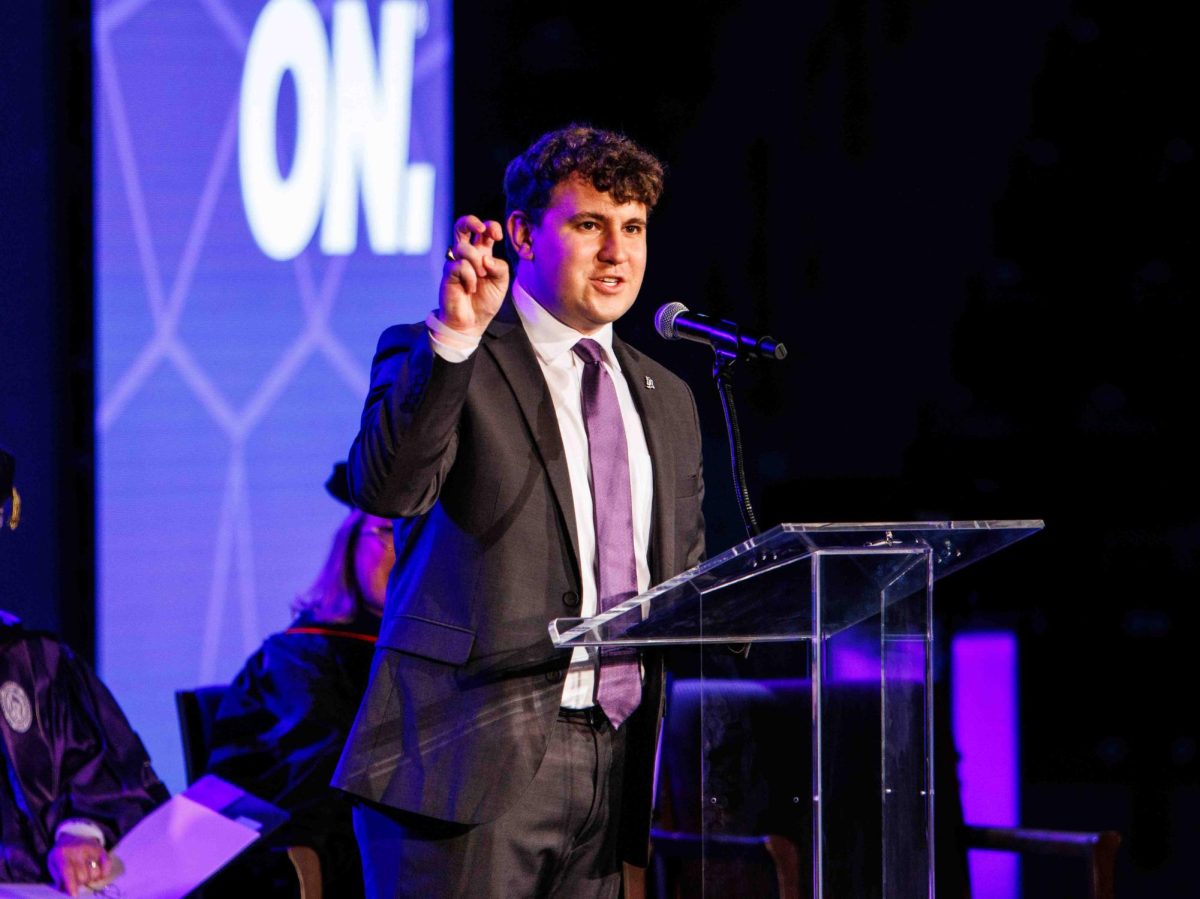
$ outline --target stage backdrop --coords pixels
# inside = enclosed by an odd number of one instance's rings
[[[321,486],[355,434],[376,338],[389,323],[420,320],[432,306],[450,221],[450,4],[444,0],[110,0],[95,5],[96,228],[98,653],[100,671],[147,744],[157,769],[173,790],[184,783],[173,690],[229,680],[265,636],[288,625],[290,603],[314,578],[344,511]]]

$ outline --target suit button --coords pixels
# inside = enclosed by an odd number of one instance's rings
[[[562,681],[564,677],[564,672],[560,669],[556,669],[546,673],[546,678],[549,683],[558,683]]]
[[[580,596],[574,591],[567,591],[563,593],[562,600],[565,606],[572,608],[578,607],[580,604]]]

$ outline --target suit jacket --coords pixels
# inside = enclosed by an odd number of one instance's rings
[[[382,335],[373,365],[370,392],[348,463],[353,500],[368,512],[395,519],[396,556],[370,682],[333,784],[373,802],[445,821],[477,823],[493,820],[520,798],[540,765],[560,702],[569,652],[554,649],[546,631],[550,619],[579,614],[581,586],[575,521],[567,465],[551,396],[527,336],[509,300],[487,329],[476,352],[464,363],[449,363],[433,354],[424,325],[392,327]],[[701,445],[694,399],[683,381],[616,338],[613,346],[642,418],[652,463],[654,487],[649,561],[652,581],[657,583],[697,563],[703,554]],[[655,744],[662,700],[661,664],[648,659],[642,706],[628,721],[623,839],[627,861],[644,861]]]

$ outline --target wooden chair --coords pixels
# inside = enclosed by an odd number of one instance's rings
[[[734,807],[719,828],[710,826],[704,861],[720,865],[732,859],[768,870],[775,883],[767,888],[782,899],[798,899],[811,893],[811,872],[808,860],[812,836],[804,821],[805,808],[793,816],[770,804],[782,797],[807,795],[810,763],[807,734],[801,733],[811,707],[806,680],[764,682],[711,679],[704,683],[705,701],[722,710],[721,731],[705,733],[714,795],[721,791],[720,775],[711,768],[726,763],[742,765],[751,754],[768,785],[755,810],[750,797],[735,798],[730,807],[742,802],[743,812]],[[699,816],[707,813],[697,794],[701,780],[695,750],[700,744],[700,681],[676,680],[671,686],[663,727],[655,826],[651,836],[651,866],[644,874],[634,869],[632,896],[667,899],[685,895],[694,886],[702,851]],[[1076,832],[1010,827],[963,826],[961,832],[965,848],[1075,857],[1085,861],[1091,899],[1115,899],[1115,860],[1121,836],[1114,831]],[[847,755],[878,747],[868,739],[846,747]],[[851,771],[869,759],[846,758]],[[723,740],[729,750],[720,756],[713,750]],[[692,884],[678,874],[692,866]]]
[[[744,836],[725,834],[711,835],[705,846],[699,834],[672,832],[654,828],[651,835],[652,851],[651,871],[655,874],[654,896],[664,899],[668,896],[681,898],[694,892],[696,886],[680,879],[669,882],[662,866],[664,862],[681,869],[690,864],[694,869],[703,858],[707,863],[737,862],[751,869],[756,866],[770,869],[772,882],[778,899],[803,899],[809,895],[808,885],[802,880],[802,868],[799,848],[793,840],[778,834]],[[632,896],[645,897],[648,889],[644,884],[637,890],[626,890]]]
[[[701,743],[700,681],[677,680],[673,684],[663,727],[656,802],[656,824],[651,833],[651,863],[645,874],[644,894],[659,899],[676,899],[697,894],[702,865],[710,878],[717,870],[727,886],[736,883],[742,895],[773,895],[781,899],[806,899],[811,885],[806,858],[808,839],[792,827],[791,809],[765,808],[749,800],[743,804],[735,797],[720,797],[723,811],[716,822],[698,795],[701,780],[699,762],[692,749]],[[799,701],[807,682],[776,684],[774,690],[752,681],[709,681],[704,686],[710,701],[723,705],[735,725],[724,730],[719,738],[706,733],[704,742],[725,741],[728,751],[722,758],[735,765],[742,750],[753,746],[767,751],[756,760],[762,764],[762,777],[775,783],[779,795],[789,792],[790,786],[779,782],[794,775],[807,781],[807,763],[793,758],[784,745],[758,745],[758,736],[776,720],[782,707]],[[707,819],[707,841],[700,838]],[[719,749],[709,760],[716,766]],[[800,775],[793,762],[805,769]]]
[[[1121,840],[1120,834],[1113,830],[1089,832],[1041,830],[1016,827],[986,827],[969,825],[964,828],[968,848],[1024,853],[1078,857],[1086,861],[1091,899],[1115,899],[1115,859]]]

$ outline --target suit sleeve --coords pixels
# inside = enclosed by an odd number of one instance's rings
[[[348,469],[352,497],[356,505],[369,513],[389,518],[410,517],[427,512],[435,504],[445,478],[454,461],[458,444],[458,424],[474,364],[474,357],[458,363],[447,362],[433,352],[424,325],[391,327],[382,335],[372,364],[371,381],[359,429],[350,451]]]

